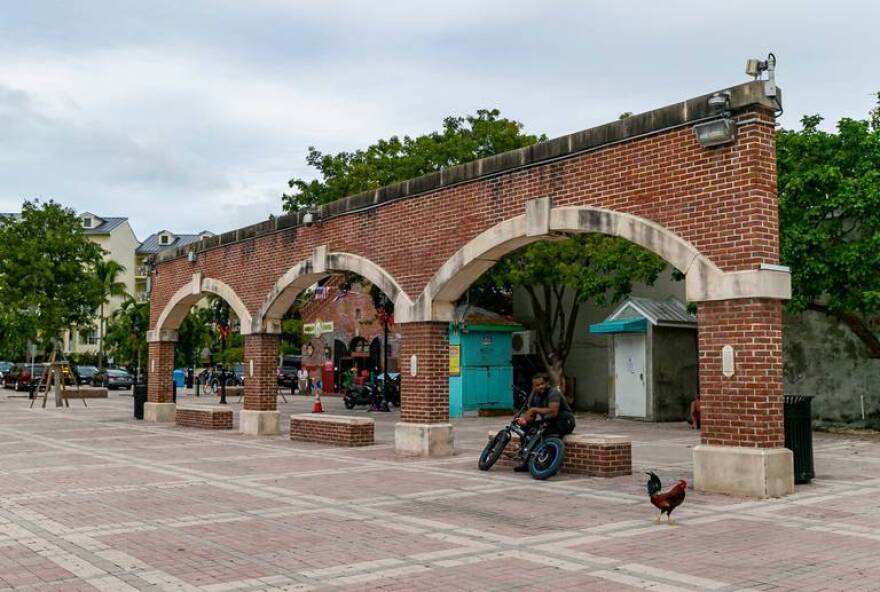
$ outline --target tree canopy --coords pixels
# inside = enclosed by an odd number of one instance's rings
[[[73,327],[90,326],[101,300],[101,288],[93,270],[102,257],[102,249],[83,234],[82,225],[74,211],[53,202],[25,201],[20,218],[7,218],[0,221],[0,310],[4,311],[4,331],[14,330],[19,339],[30,340],[53,350],[64,330]]]
[[[817,115],[803,117],[801,130],[779,130],[777,141],[781,260],[792,269],[793,299],[787,304],[790,311],[814,310],[833,317],[846,324],[864,343],[870,357],[880,358],[880,341],[871,326],[871,319],[880,314],[880,106],[866,120],[840,119],[835,132],[826,132],[818,128],[823,119]]]
[[[450,116],[444,119],[442,130],[415,137],[406,136],[381,139],[365,149],[327,155],[313,147],[309,147],[306,162],[320,173],[320,179],[309,180],[294,178],[289,181],[289,186],[293,191],[282,196],[285,210],[294,211],[302,207],[327,203],[350,195],[437,171],[444,168],[530,145],[546,137],[522,133],[523,126],[520,122],[501,117],[498,109],[480,109],[476,114],[463,117]]]

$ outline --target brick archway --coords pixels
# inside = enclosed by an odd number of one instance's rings
[[[245,336],[248,396],[241,429],[252,434],[277,429],[274,378],[278,343],[277,320],[298,291],[337,268],[360,273],[394,296],[401,340],[402,409],[394,440],[398,452],[447,455],[452,449],[452,428],[448,420],[448,319],[453,299],[503,254],[530,242],[562,233],[595,231],[621,236],[652,250],[685,273],[688,298],[698,303],[700,375],[704,422],[701,445],[694,452],[697,488],[762,496],[782,494],[792,490],[791,455],[782,446],[782,391],[781,302],[789,296],[788,270],[780,266],[773,113],[780,107],[781,91],[756,80],[598,127],[358,194],[321,206],[313,224],[304,224],[303,212],[278,217],[161,254],[151,293],[154,337],[164,339],[160,314],[196,273],[222,281],[233,289],[251,317],[250,334]],[[719,145],[704,146],[695,139],[696,126],[715,125],[735,132]],[[718,110],[715,98],[723,93],[729,100],[726,109]],[[152,344],[150,358],[163,356]]]
[[[414,304],[391,274],[380,266],[361,256],[343,252],[329,253],[324,246],[315,249],[312,258],[301,261],[289,269],[275,283],[254,317],[253,328],[254,332],[280,333],[280,321],[300,293],[315,283],[335,273],[351,272],[363,277],[379,288],[395,305],[395,310],[409,311]]]

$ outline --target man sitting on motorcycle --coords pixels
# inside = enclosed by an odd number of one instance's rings
[[[546,433],[557,435],[561,437],[571,433],[575,427],[575,417],[566,399],[558,389],[550,386],[548,374],[538,373],[532,378],[532,391],[529,396],[526,406],[526,411],[517,420],[518,425],[526,427],[539,421],[543,421],[547,427]],[[528,470],[527,463],[516,466],[514,471],[521,472]]]

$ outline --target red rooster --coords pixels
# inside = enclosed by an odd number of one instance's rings
[[[661,494],[662,484],[658,476],[652,472],[647,472],[650,477],[647,483],[647,491],[651,502],[660,512],[654,522],[659,525],[663,514],[666,513],[668,518],[668,524],[673,524],[671,514],[673,510],[683,503],[686,494],[687,482],[683,480],[678,480],[669,491]]]

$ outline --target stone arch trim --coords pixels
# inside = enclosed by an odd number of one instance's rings
[[[403,311],[405,316],[413,306],[412,301],[392,275],[379,265],[361,256],[342,252],[329,252],[325,245],[315,249],[311,259],[300,261],[279,278],[265,299],[260,309],[253,319],[252,332],[280,333],[280,322],[281,318],[301,292],[321,279],[335,272],[352,272],[360,275],[381,289],[394,303],[396,311]]]
[[[672,231],[650,220],[633,215],[595,207],[569,207],[551,208],[548,198],[528,201],[525,214],[504,221],[486,230],[463,246],[436,272],[411,310],[408,319],[398,318],[401,322],[427,320],[451,320],[453,304],[473,282],[505,255],[532,242],[561,238],[569,234],[594,232],[623,238],[653,252],[685,274],[687,299],[692,302],[744,298],[790,299],[790,276],[786,267],[769,265],[754,270],[725,273],[690,243]]]
[[[240,298],[230,286],[221,280],[210,278],[203,278],[200,273],[196,273],[190,282],[179,289],[171,298],[161,312],[154,330],[148,332],[148,341],[176,341],[179,326],[192,307],[207,294],[213,294],[221,298],[228,303],[239,320],[242,335],[250,334],[253,325],[252,316]]]

